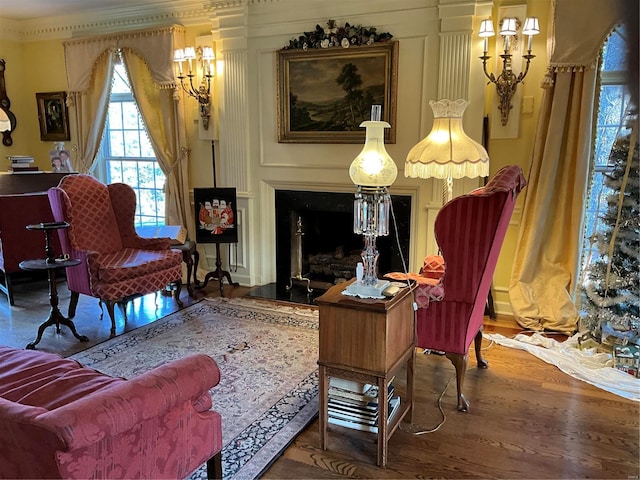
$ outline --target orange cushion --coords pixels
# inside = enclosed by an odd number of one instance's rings
[[[445,263],[443,257],[439,255],[430,255],[425,257],[421,273],[425,278],[440,279],[445,271]]]

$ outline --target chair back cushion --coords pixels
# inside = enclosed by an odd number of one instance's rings
[[[455,353],[465,354],[471,342],[482,325],[485,305],[498,258],[518,194],[526,184],[521,168],[517,166],[507,166],[498,171],[485,187],[455,198],[443,206],[436,219],[434,227],[436,239],[446,266],[442,281],[444,292],[442,302],[431,302],[428,308],[418,314],[417,336],[419,346]]]
[[[440,248],[446,267],[443,279],[445,290],[445,300],[475,303],[481,281],[487,277],[490,283],[513,210],[518,193],[526,184],[519,166],[501,168],[485,187],[470,194],[460,196],[447,203],[438,214],[434,227],[436,240]]]
[[[61,195],[63,204],[64,220],[72,224],[68,231],[68,238],[72,249],[91,251],[101,253],[109,253],[121,250],[123,246],[118,225],[107,186],[91,176],[82,174],[64,177],[56,188],[63,191],[65,195]]]

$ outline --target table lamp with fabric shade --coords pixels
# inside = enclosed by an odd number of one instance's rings
[[[485,177],[489,175],[489,156],[484,147],[469,137],[464,131],[462,123],[463,114],[470,101],[461,99],[453,100],[444,99],[429,102],[434,114],[434,122],[431,132],[410,150],[405,163],[405,176],[413,178],[435,178],[447,180],[447,201],[451,200],[453,179],[465,177],[473,178],[480,177]]]

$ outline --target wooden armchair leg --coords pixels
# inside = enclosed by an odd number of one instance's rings
[[[68,318],[70,319],[75,317],[77,306],[79,299],[79,293],[77,292],[72,291],[70,297],[70,301],[68,311]]]
[[[474,343],[475,353],[478,368],[484,369],[488,368],[488,363],[482,356],[482,328],[477,333],[474,339]]]
[[[466,370],[468,355],[464,355],[455,353],[450,353],[446,352],[446,357],[451,361],[455,368],[456,372],[457,396],[457,410],[461,412],[467,412],[469,405],[463,394],[464,378]]]
[[[174,284],[175,288],[172,289],[173,295],[174,298],[179,308],[183,308],[184,305],[180,298],[180,295],[182,286],[182,282],[181,280],[177,280]]]
[[[116,333],[115,316],[115,306],[118,301],[114,300],[103,300],[103,303],[106,305],[107,311],[111,321],[111,325],[110,336],[114,337]]]
[[[15,305],[12,285],[11,281],[10,274],[4,271],[4,285],[0,282],[0,291],[2,291],[6,294],[8,298],[9,304],[11,306]]]
[[[207,461],[207,479],[222,479],[222,472],[221,451]]]

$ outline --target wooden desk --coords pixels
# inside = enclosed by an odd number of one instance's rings
[[[319,306],[319,356],[320,398],[319,415],[321,448],[326,451],[328,440],[328,389],[330,376],[378,386],[378,426],[377,441],[378,447],[377,464],[382,467],[386,466],[388,440],[405,417],[411,422],[413,405],[413,378],[415,355],[415,321],[412,288],[406,287],[389,300],[361,299],[341,294],[348,282],[333,287],[315,301]],[[394,371],[406,363],[406,393],[401,399],[399,409],[388,424],[388,395],[387,384]]]
[[[0,194],[4,195],[11,194],[16,194],[36,192],[45,192],[50,188],[58,185],[61,179],[70,173],[55,173],[51,172],[29,173],[10,173],[0,172]]]

